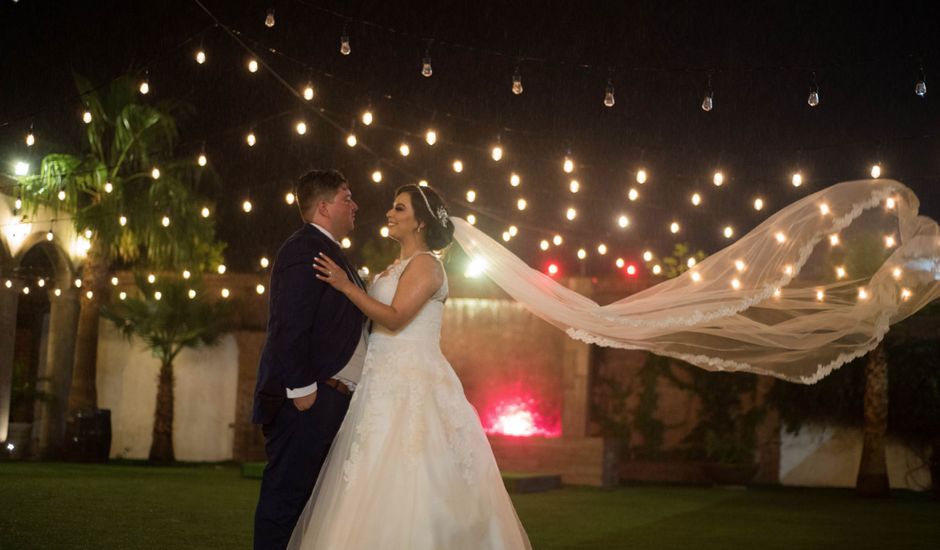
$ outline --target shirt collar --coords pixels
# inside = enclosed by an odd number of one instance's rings
[[[335,243],[339,245],[340,244],[328,230],[318,224],[311,222],[307,222],[311,225],[323,233]]]

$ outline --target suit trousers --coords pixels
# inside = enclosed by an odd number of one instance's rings
[[[305,411],[298,411],[290,398],[285,400],[273,421],[262,426],[265,442],[265,449],[268,460],[263,473],[260,495],[255,515],[254,532],[254,550],[283,550],[289,542],[294,527],[310,496],[328,452],[348,409],[351,397],[343,394],[327,384],[320,384],[316,401],[313,406]]]

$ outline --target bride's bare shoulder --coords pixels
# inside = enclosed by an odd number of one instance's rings
[[[430,254],[418,254],[409,261],[405,269],[403,276],[408,275],[427,280],[431,282],[440,284],[443,280],[444,274],[443,266],[437,257]]]

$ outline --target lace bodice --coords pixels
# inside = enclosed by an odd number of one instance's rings
[[[376,324],[370,337],[393,337],[406,340],[419,339],[434,342],[439,342],[444,304],[448,294],[448,283],[445,273],[443,282],[441,286],[419,311],[409,324],[397,331],[393,331]],[[369,291],[369,295],[385,304],[391,304],[397,289],[399,281],[407,266],[413,258],[419,254],[434,255],[428,252],[421,252],[411,257],[401,261],[397,261],[375,279]]]

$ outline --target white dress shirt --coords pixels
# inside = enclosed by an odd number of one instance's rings
[[[356,386],[360,379],[363,368],[367,345],[367,335],[366,324],[364,323],[358,344],[352,356],[349,361],[334,377],[348,387],[351,391],[355,390]],[[315,382],[308,386],[294,389],[290,388],[286,388],[287,397],[291,399],[303,397],[307,396],[317,391],[317,383]],[[310,222],[310,224],[338,244],[340,244],[329,231],[317,224]]]

